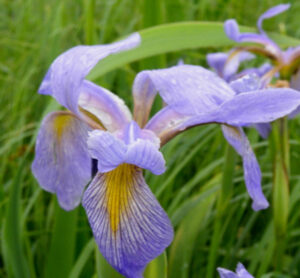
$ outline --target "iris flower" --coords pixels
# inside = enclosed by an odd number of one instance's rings
[[[238,263],[236,270],[236,273],[233,272],[229,270],[223,268],[219,268],[217,269],[220,275],[220,278],[254,278],[245,268],[242,263]]]
[[[253,200],[253,208],[257,210],[269,206],[260,187],[261,176],[258,164],[247,139],[240,126],[250,123],[270,121],[287,114],[300,104],[300,94],[290,89],[275,89],[255,91],[238,95],[226,82],[212,72],[197,66],[183,65],[161,70],[145,71],[138,74],[133,85],[134,108],[133,117],[124,102],[113,93],[85,79],[90,70],[102,59],[109,55],[135,47],[141,42],[138,34],[134,34],[125,40],[109,45],[75,47],[60,55],[51,65],[39,89],[40,94],[52,95],[67,111],[53,112],[46,116],[42,123],[37,137],[35,158],[32,167],[35,176],[42,188],[57,195],[60,206],[66,210],[74,209],[81,202],[86,211],[90,225],[99,248],[104,257],[115,269],[128,278],[137,278],[142,277],[145,266],[169,245],[173,237],[173,229],[167,216],[145,182],[142,169],[146,169],[157,175],[165,172],[165,161],[159,149],[177,134],[190,127],[207,123],[221,123],[226,138],[243,157],[246,183],[250,195]],[[148,121],[152,105],[158,91],[166,106]],[[97,172],[85,191],[85,187],[92,178],[91,169]],[[97,162],[97,167],[92,163],[92,159]]]
[[[145,71],[138,74],[135,81],[134,87],[142,87],[141,84],[147,89],[149,98],[153,98],[157,90],[167,105],[152,118],[144,128],[151,129],[161,139],[161,143],[163,144],[185,129],[204,124],[217,123],[222,124],[222,130],[226,139],[236,150],[243,157],[244,174],[246,186],[249,194],[253,201],[252,208],[255,210],[260,210],[268,207],[268,202],[263,194],[261,187],[261,173],[258,163],[247,138],[242,129],[242,126],[248,126],[254,124],[269,122],[288,114],[296,109],[300,102],[300,92],[287,88],[276,88],[252,90],[248,92],[238,93],[224,80],[219,77],[214,73],[199,66],[185,65],[181,65],[171,68],[159,70]]]
[[[263,29],[262,26],[264,20],[275,16],[289,9],[290,4],[281,4],[271,8],[264,13],[260,16],[257,22],[257,26],[260,34],[252,33],[240,33],[239,28],[237,22],[233,19],[227,20],[224,25],[225,31],[228,37],[233,40],[240,43],[254,43],[260,46],[241,46],[239,49],[242,51],[247,50],[256,53],[261,54],[271,59],[274,64],[274,70],[270,72],[271,78],[276,72],[280,72],[281,75],[287,77],[293,75],[292,82],[293,88],[300,88],[300,75],[299,71],[300,61],[300,46],[295,47],[291,47],[285,50],[280,49],[280,48],[266,33]]]
[[[173,230],[169,219],[145,182],[142,169],[147,169],[156,174],[160,174],[165,171],[165,161],[159,149],[160,139],[150,130],[141,129],[132,118],[130,111],[121,99],[106,89],[86,80],[85,77],[98,61],[109,55],[135,47],[141,42],[139,34],[134,34],[125,40],[109,45],[75,47],[62,54],[53,62],[40,87],[39,93],[50,95],[68,110],[48,114],[43,121],[37,137],[35,158],[32,167],[33,172],[42,188],[57,195],[60,206],[66,210],[74,209],[80,202],[82,196],[82,204],[86,211],[96,241],[102,254],[115,269],[127,277],[134,278],[141,277],[146,264],[160,254],[171,243],[173,236]],[[143,102],[143,92],[137,92],[135,120],[142,121],[141,116],[146,117],[148,104]],[[90,180],[92,167],[91,158],[98,160],[97,173],[85,191],[83,190]]]

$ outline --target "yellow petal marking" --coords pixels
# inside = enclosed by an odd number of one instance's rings
[[[63,112],[58,116],[55,117],[53,121],[53,129],[57,137],[58,141],[60,140],[67,126],[70,126],[70,123],[73,119],[74,121],[74,116],[71,114],[67,112]]]
[[[115,169],[105,174],[106,194],[107,205],[107,209],[109,216],[110,223],[111,229],[115,234],[118,229],[121,215],[128,209],[129,203],[132,198],[132,192],[135,182],[135,177],[138,170],[136,166],[124,163],[120,165]]]

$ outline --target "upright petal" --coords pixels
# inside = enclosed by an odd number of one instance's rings
[[[37,137],[34,161],[32,165],[32,171],[42,188],[49,192],[56,193],[58,198],[59,204],[66,210],[70,210],[74,208],[79,204],[84,188],[91,178],[91,159],[88,153],[86,142],[89,128],[80,120],[70,113],[66,112],[54,112],[47,115],[43,121]]]
[[[150,79],[149,81],[147,74],[143,75],[139,74],[135,79],[133,86],[134,109],[134,120],[143,128],[147,122],[150,114],[153,103],[154,100],[157,93],[156,89],[152,83]]]
[[[285,11],[290,8],[290,4],[280,4],[278,5],[273,7],[269,9],[264,13],[260,16],[257,22],[257,26],[260,32],[261,33],[266,35],[262,27],[262,24],[264,20],[275,16]]]
[[[98,86],[90,81],[84,80],[81,87],[80,92],[78,103],[80,111],[83,116],[87,116],[90,120],[95,121],[105,128],[107,131],[113,132],[120,129],[125,125],[130,122],[132,118],[129,110],[122,99],[108,90],[102,87]],[[94,117],[89,116],[93,115]]]
[[[147,264],[161,253],[171,243],[173,236],[173,230],[170,222],[166,214],[159,204],[144,180],[141,169],[133,165],[126,164],[122,164],[112,171],[104,174],[99,173],[84,193],[83,202],[94,236],[101,252],[106,259],[115,269],[128,278],[142,278],[144,269]]]
[[[146,82],[146,80],[152,84],[150,87],[155,89],[161,96],[166,104],[172,107],[176,112],[188,115],[211,110],[215,108],[221,103],[231,98],[235,95],[234,91],[228,86],[226,82],[219,77],[214,73],[199,66],[185,65],[181,65],[179,66],[175,66],[167,69],[144,71],[138,74],[135,80],[135,83]]]
[[[267,208],[269,204],[264,195],[262,191],[261,184],[261,173],[260,168],[246,136],[241,128],[222,125],[222,130],[225,137],[229,144],[233,146],[237,152],[241,155],[243,160],[244,174],[245,181],[248,192],[253,201],[252,207],[255,211]]]
[[[211,53],[206,56],[206,59],[209,66],[213,69],[214,69],[217,74],[221,77],[223,77],[223,73],[225,64],[228,58],[228,53],[219,52],[217,53]]]
[[[141,39],[138,33],[136,33],[123,40],[115,43],[105,45],[85,46],[78,46],[70,49],[62,54],[53,62],[42,83],[39,92],[43,94],[48,94],[53,96],[60,104],[73,112],[73,113],[78,114],[78,101],[83,80],[94,66],[102,59],[112,54],[128,50],[139,45]]]

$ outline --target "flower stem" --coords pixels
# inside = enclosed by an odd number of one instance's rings
[[[221,190],[217,201],[216,216],[214,224],[214,229],[212,237],[209,255],[207,271],[207,278],[211,278],[215,277],[216,271],[216,267],[217,253],[222,237],[223,232],[222,229],[223,221],[223,217],[232,195],[233,187],[234,168],[237,155],[234,149],[227,143],[225,153],[225,157],[223,174]]]
[[[285,245],[287,224],[288,218],[289,196],[289,171],[290,167],[289,154],[288,129],[288,125],[287,118],[283,118],[276,121],[273,126],[273,149],[272,147],[273,155],[273,192],[272,196],[273,202],[273,209],[274,225],[276,241],[274,262],[275,267],[279,272],[282,268]]]

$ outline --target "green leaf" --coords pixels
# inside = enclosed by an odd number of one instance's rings
[[[75,245],[77,220],[78,208],[72,211],[68,212],[61,209],[56,200],[55,209],[55,222],[53,234],[50,239],[52,239],[47,262],[46,267],[45,277],[48,278],[56,277],[59,278],[63,278],[67,277],[71,270],[74,258]]]
[[[142,42],[140,46],[134,49],[109,56],[99,62],[89,75],[88,79],[93,80],[110,71],[123,65],[145,58],[160,54],[188,49],[207,48],[213,48],[230,47],[237,44],[237,43],[227,38],[223,29],[223,23],[217,22],[184,22],[182,23],[175,23],[160,25],[139,31],[142,38]],[[271,34],[271,36],[281,47],[296,46],[300,44],[299,40],[289,37],[276,34]],[[241,27],[241,32],[255,32],[254,28],[245,27]]]
[[[193,252],[199,233],[204,230],[207,224],[207,220],[211,213],[212,208],[218,191],[216,191],[205,199],[200,201],[199,200],[198,196],[196,196],[189,201],[193,203],[194,199],[198,199],[198,203],[186,216],[181,223],[177,230],[176,235],[172,244],[171,247],[169,265],[170,263],[170,270],[169,277],[188,278],[191,267],[191,263],[193,256]]]
[[[21,208],[21,188],[25,165],[27,162],[25,155],[22,161],[21,161],[19,170],[11,185],[9,201],[6,212],[6,218],[4,223],[3,232],[3,241],[2,241],[5,258],[5,263],[9,264],[7,267],[9,276],[19,278],[23,278],[30,277],[30,274],[28,265],[24,255],[22,238],[21,233],[21,218],[20,214]],[[14,275],[9,275],[12,273]]]
[[[95,241],[93,237],[92,239],[90,239],[83,249],[80,255],[74,265],[70,273],[69,278],[76,278],[80,277],[82,271],[85,265],[88,261],[91,256],[94,249],[95,243]]]
[[[167,259],[166,252],[164,252],[164,253],[149,263],[149,264],[146,268],[144,274],[144,278],[167,278]]]

